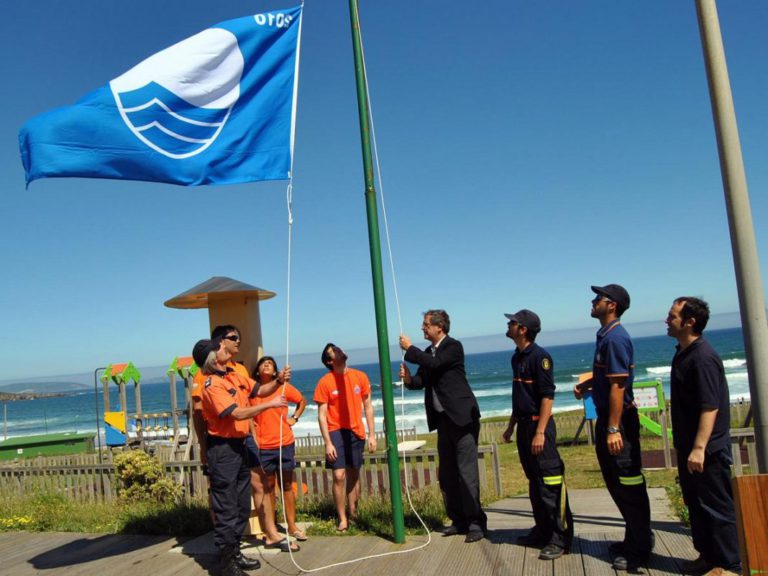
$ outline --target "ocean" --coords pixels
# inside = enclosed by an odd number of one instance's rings
[[[100,384],[98,399],[92,391],[57,397],[4,403],[5,423],[4,434],[10,437],[57,432],[82,432],[95,431],[97,418],[102,422],[103,400]],[[505,351],[466,355],[467,376],[478,400],[483,417],[508,416],[511,411],[511,374],[510,359],[514,345],[510,339],[510,349]],[[573,397],[572,388],[579,374],[591,370],[594,342],[547,347],[554,361],[556,387],[555,411],[577,408],[582,404]],[[745,355],[741,328],[707,331],[706,336],[723,359],[732,399],[749,397]],[[675,341],[667,336],[654,336],[634,339],[636,367],[636,381],[662,379],[665,394],[669,397],[670,362],[674,352]],[[397,428],[415,428],[420,432],[427,432],[422,391],[406,391],[401,385],[394,388]],[[316,382],[325,372],[324,368],[294,371],[292,382],[307,397],[308,405],[303,417],[293,430],[298,435],[319,434],[316,406],[311,401]],[[145,413],[159,413],[170,411],[169,383],[152,383],[141,384],[142,407]],[[383,427],[382,400],[378,364],[356,365],[352,355],[349,364],[367,373],[372,383],[377,430]],[[110,401],[113,411],[119,404],[116,385],[110,385]],[[146,424],[163,428],[171,423],[169,418],[158,417]],[[129,412],[134,412],[132,383],[127,389]],[[183,381],[177,383],[177,397],[183,402],[184,396]],[[393,363],[392,374],[397,377],[399,363]]]

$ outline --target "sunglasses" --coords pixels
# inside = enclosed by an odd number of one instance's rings
[[[614,301],[604,296],[597,296],[591,301],[594,305],[595,304],[599,303],[601,301],[605,301],[609,303]]]
[[[240,336],[236,335],[228,335],[230,336],[225,336],[224,339],[229,340],[235,342],[239,342],[240,340]]]

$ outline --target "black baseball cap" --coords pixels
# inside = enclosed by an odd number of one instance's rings
[[[630,297],[626,289],[620,285],[616,284],[610,284],[603,286],[591,286],[591,290],[596,294],[606,297],[617,304],[617,308],[619,309],[619,315],[630,307]]]
[[[219,350],[221,343],[221,338],[214,338],[212,339],[204,339],[197,342],[193,349],[192,355],[196,365],[202,369],[210,353],[210,352]]]
[[[539,316],[531,310],[523,309],[513,314],[504,314],[507,319],[517,323],[527,328],[532,334],[538,334],[541,330],[541,322]]]

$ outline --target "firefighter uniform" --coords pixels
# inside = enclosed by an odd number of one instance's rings
[[[541,401],[545,398],[553,399],[555,391],[552,357],[542,348],[533,342],[522,351],[518,349],[512,357],[513,383],[513,417],[517,424],[516,438],[520,461],[529,483],[529,494],[535,522],[534,535],[543,544],[554,544],[566,550],[570,549],[573,536],[573,521],[564,480],[564,464],[559,455],[556,445],[556,426],[554,417],[550,417],[545,430],[545,440],[543,452],[537,456],[531,453],[531,444],[537,432]]]
[[[212,505],[216,520],[214,528],[214,543],[222,554],[222,564],[239,557],[239,542],[249,518],[251,503],[250,471],[245,440],[250,436],[249,419],[237,420],[230,414],[238,407],[248,407],[253,382],[228,368],[228,372],[217,372],[206,375],[202,393],[203,414],[207,427],[207,455],[211,486]]]
[[[593,366],[593,397],[597,411],[596,436],[596,453],[605,483],[626,524],[623,546],[623,554],[633,565],[646,560],[652,548],[652,535],[650,525],[650,507],[645,479],[642,473],[639,414],[635,406],[632,386],[634,377],[634,356],[632,340],[618,319],[604,326],[598,331]],[[609,409],[610,377],[625,377],[624,404],[619,426],[624,447],[619,455],[610,455],[607,444]]]

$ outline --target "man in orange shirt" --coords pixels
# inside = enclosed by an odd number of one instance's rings
[[[363,418],[364,411],[368,431],[367,442],[370,453],[377,449],[370,384],[367,376],[361,371],[346,366],[347,356],[344,351],[330,342],[324,347],[321,359],[330,372],[318,380],[313,399],[318,405],[318,421],[325,444],[326,458],[326,468],[333,469],[333,496],[339,519],[337,530],[341,532],[348,530],[348,518],[345,508],[345,493],[349,508],[349,518],[355,519],[360,489],[359,472],[363,459],[363,450],[366,439]]]
[[[193,424],[200,448],[200,461],[207,466],[206,443],[207,432],[202,412],[202,390],[205,377],[201,369],[196,374],[193,381],[193,387],[190,392],[193,410]],[[241,376],[248,378],[249,376],[247,368],[234,360],[239,352],[241,337],[239,329],[232,325],[220,325],[215,327],[211,334],[211,340],[220,340],[232,358],[225,365]]]

